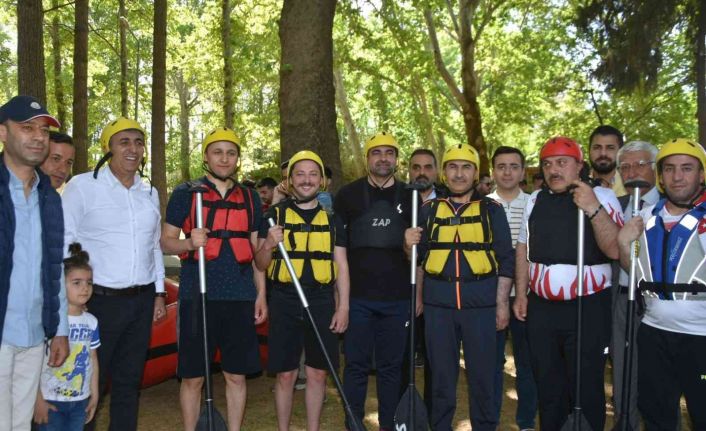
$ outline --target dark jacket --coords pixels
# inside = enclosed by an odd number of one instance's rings
[[[49,177],[37,170],[40,180],[38,185],[39,203],[42,232],[42,249],[41,282],[43,293],[42,322],[46,338],[52,338],[56,333],[59,322],[59,294],[64,242],[64,231],[63,214],[60,195],[52,188]],[[0,251],[0,308],[0,343],[2,339],[3,327],[7,308],[10,285],[10,278],[13,267],[14,237],[16,224],[14,208],[9,188],[9,172],[4,162],[4,155],[0,152]]]

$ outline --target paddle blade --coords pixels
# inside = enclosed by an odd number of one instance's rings
[[[574,411],[567,419],[560,431],[593,431],[585,416],[580,411]]]
[[[426,407],[419,393],[414,389],[410,387],[405,391],[400,400],[396,410],[394,419],[395,427],[395,431],[429,431],[429,422]],[[410,401],[414,402],[414,414],[413,419],[410,410]],[[414,422],[412,429],[412,418]]]
[[[208,413],[207,408],[205,405],[202,409],[195,428],[195,431],[228,431],[228,429],[225,420],[215,407],[213,409],[213,427],[209,430],[208,421]]]

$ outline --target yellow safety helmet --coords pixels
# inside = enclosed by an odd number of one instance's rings
[[[366,158],[370,150],[377,147],[385,146],[389,146],[395,148],[397,154],[399,154],[400,148],[399,144],[394,137],[390,134],[386,132],[381,132],[371,137],[365,144],[364,149],[364,154]]]
[[[122,131],[129,130],[136,130],[142,133],[145,139],[147,135],[144,129],[137,121],[123,117],[119,117],[105,126],[101,132],[100,141],[101,147],[104,154],[108,153],[110,150],[109,146],[111,137]],[[145,159],[146,157],[146,147],[145,145]]]
[[[686,155],[694,157],[700,162],[702,170],[706,170],[706,152],[702,146],[698,143],[684,138],[677,138],[669,141],[664,144],[659,151],[656,157],[657,171],[657,187],[660,192],[664,192],[661,182],[661,161],[666,158],[672,155]]]
[[[320,187],[323,191],[325,187],[325,181],[324,166],[323,162],[319,156],[312,151],[307,150],[303,150],[294,154],[289,160],[287,167],[287,172],[286,176],[288,180],[291,175],[293,166],[298,162],[304,160],[310,160],[314,162],[319,166],[321,174],[321,182]],[[288,186],[291,188],[291,181]]]
[[[441,167],[441,179],[442,183],[446,184],[446,179],[444,171],[444,168],[447,162],[454,160],[463,160],[471,163],[476,167],[474,181],[479,180],[479,170],[480,158],[476,149],[467,144],[460,144],[449,148],[444,152]]]
[[[231,142],[235,144],[238,150],[238,156],[240,159],[241,153],[241,141],[240,139],[233,130],[226,127],[222,127],[214,130],[207,134],[202,144],[202,155],[205,159],[205,156],[208,146],[213,143],[222,141]]]

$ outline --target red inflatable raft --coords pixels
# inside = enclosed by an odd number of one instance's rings
[[[178,283],[166,278],[165,282],[167,317],[159,322],[153,323],[151,339],[147,360],[145,365],[142,383],[143,388],[155,385],[175,377],[177,366],[177,339]],[[267,343],[268,323],[266,322],[256,327],[258,335],[261,361],[264,369],[267,362],[268,354]],[[217,351],[215,361],[220,362],[220,353]]]

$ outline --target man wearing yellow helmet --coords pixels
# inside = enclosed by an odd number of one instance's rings
[[[704,265],[706,258],[706,189],[704,185],[706,161],[706,152],[698,143],[685,139],[674,139],[663,145],[656,157],[657,171],[657,187],[666,194],[657,204],[644,208],[640,214],[627,222],[618,236],[621,266],[627,270],[629,265],[632,241],[638,241],[637,272],[638,285],[645,302],[645,312],[638,330],[637,343],[639,360],[638,379],[638,406],[647,431],[677,429],[679,421],[679,402],[681,395],[685,396],[693,429],[706,429],[706,411],[702,408],[706,403],[706,273]]]
[[[334,212],[340,216],[345,224],[348,238],[348,258],[351,279],[350,324],[344,342],[346,362],[344,372],[344,391],[358,420],[363,420],[368,377],[375,352],[380,429],[393,429],[393,419],[400,395],[401,368],[407,337],[405,325],[409,317],[409,269],[403,250],[404,229],[410,225],[411,208],[410,193],[404,190],[404,183],[394,177],[400,145],[390,133],[378,133],[366,142],[364,150],[367,162],[367,175],[341,188],[334,199]]]
[[[203,339],[201,325],[196,323],[199,318],[198,247],[205,247],[207,283],[208,334],[213,352],[219,347],[221,352],[221,365],[226,383],[228,420],[231,429],[240,429],[244,413],[247,392],[245,376],[261,371],[255,325],[264,322],[267,316],[264,276],[254,265],[254,250],[257,244],[257,231],[262,214],[259,195],[237,183],[235,177],[240,160],[240,141],[235,132],[227,128],[218,128],[205,137],[202,148],[205,177],[176,186],[169,201],[162,231],[162,246],[165,253],[178,254],[181,260],[179,299],[179,352],[177,375],[181,378],[180,401],[185,430],[194,429],[198,419],[202,386],[204,382]],[[196,228],[195,211],[196,187],[203,191],[204,229]]]
[[[291,198],[287,199],[270,208],[260,227],[258,249],[255,257],[258,267],[266,273],[271,283],[268,346],[269,350],[268,371],[276,374],[275,401],[279,431],[289,431],[294,388],[302,349],[305,353],[307,429],[316,430],[320,428],[320,418],[325,394],[327,371],[326,359],[308,322],[302,318],[302,306],[284,261],[277,249],[278,243],[283,242],[308,300],[309,307],[329,356],[336,368],[338,363],[338,335],[344,332],[348,325],[349,297],[349,279],[344,228],[340,218],[325,211],[317,200],[317,193],[324,188],[324,166],[319,156],[310,151],[299,151],[289,160],[287,175]],[[270,228],[268,221],[271,217],[278,224]]]
[[[105,126],[99,138],[104,156],[94,172],[77,175],[67,184],[62,197],[65,223],[65,244],[80,242],[94,263],[93,279],[94,283],[93,294],[88,306],[99,321],[102,345],[98,352],[100,367],[99,377],[101,393],[111,381],[110,430],[136,430],[140,382],[149,344],[152,322],[167,317],[164,302],[164,263],[159,243],[160,233],[160,209],[158,193],[142,181],[139,172],[144,164],[145,150],[145,132],[138,122],[125,118],[118,118]],[[100,167],[108,161],[107,167]]]
[[[451,431],[456,404],[456,389],[459,367],[459,343],[463,342],[472,429],[477,430],[495,430],[498,425],[495,402],[496,330],[503,330],[509,322],[509,295],[514,269],[514,255],[510,230],[503,208],[492,199],[480,196],[473,188],[478,178],[479,154],[470,146],[461,144],[448,149],[443,155],[441,177],[443,183],[448,187],[449,197],[430,200],[421,208],[420,227],[407,229],[405,236],[405,249],[410,250],[412,245],[419,244],[420,264],[424,271],[423,294],[427,354],[432,370],[432,407],[430,419],[432,429]]]
[[[594,431],[603,429],[605,421],[605,394],[603,382],[606,357],[605,351],[610,341],[612,261],[617,258],[617,233],[622,221],[622,213],[619,202],[611,190],[603,187],[592,187],[580,179],[584,167],[583,152],[577,142],[569,138],[560,136],[549,139],[540,150],[540,164],[547,188],[532,192],[525,208],[516,247],[516,265],[514,313],[518,320],[527,322],[526,326],[531,361],[538,392],[539,413],[542,429],[557,430],[564,425],[570,412],[577,378],[580,374],[581,399],[582,411]],[[585,281],[581,299],[583,316],[582,337],[582,369],[576,371],[576,343],[579,333],[576,323],[577,301],[578,211],[583,211],[585,224],[584,261]]]

